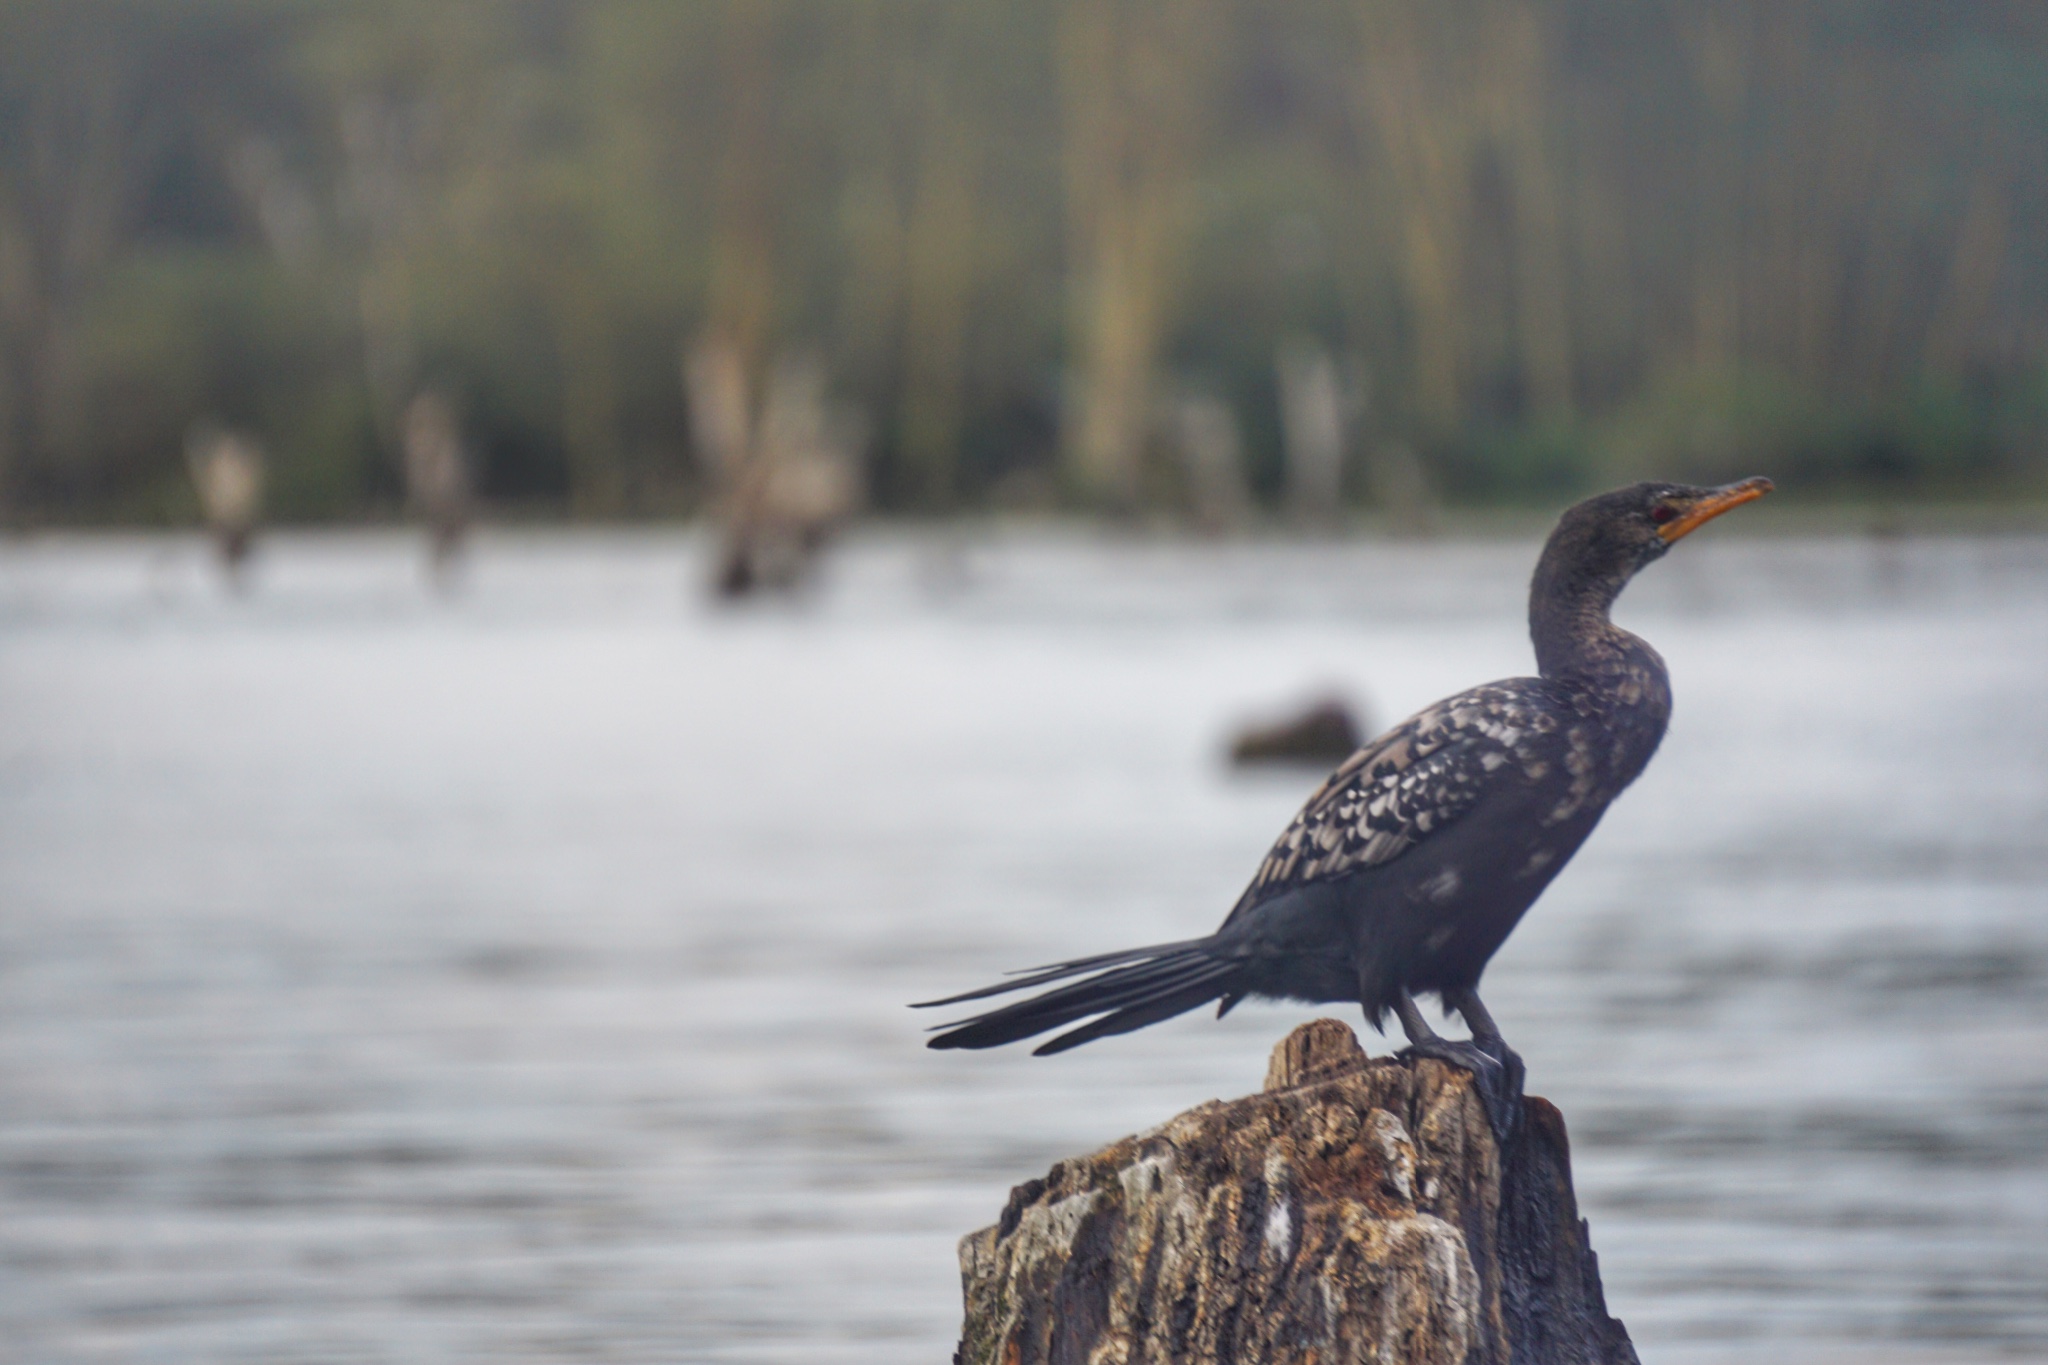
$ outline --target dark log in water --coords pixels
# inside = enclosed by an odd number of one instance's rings
[[[1295,715],[1269,724],[1246,726],[1235,735],[1229,748],[1232,765],[1293,764],[1327,768],[1341,763],[1363,744],[1366,730],[1342,700],[1331,698],[1313,703]]]
[[[1368,1060],[1348,1026],[1326,1018],[1300,1027],[1275,1049],[1263,1094],[1206,1104],[1015,1188],[998,1224],[964,1238],[960,1250],[967,1314],[955,1365],[1313,1362],[1400,1361],[1405,1364],[1632,1365],[1637,1356],[1621,1323],[1608,1315],[1586,1224],[1577,1213],[1562,1115],[1546,1100],[1530,1097],[1507,1143],[1498,1144],[1467,1073],[1435,1061]]]

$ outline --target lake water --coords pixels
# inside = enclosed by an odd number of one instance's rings
[[[1211,545],[988,529],[861,539],[806,602],[731,612],[701,601],[703,545],[683,533],[489,535],[452,598],[423,591],[415,542],[393,534],[273,537],[243,598],[221,593],[196,540],[63,537],[0,544],[0,1358],[20,1362],[944,1361],[958,1324],[957,1237],[994,1219],[1011,1184],[1206,1099],[1256,1090],[1270,1045],[1313,1010],[1248,1004],[1220,1024],[1202,1013],[1056,1058],[927,1052],[908,1002],[981,984],[1006,968],[1208,931],[1316,777],[1231,775],[1218,758],[1231,725],[1335,686],[1390,721],[1452,689],[1529,669],[1520,611],[1534,543]],[[1631,589],[1618,615],[1666,654],[1679,701],[1665,749],[1496,960],[1487,997],[1542,1093],[1563,1106],[1609,1297],[1649,1362],[1986,1361],[2048,1355],[2048,540],[1743,541],[1730,524],[1692,539]]]

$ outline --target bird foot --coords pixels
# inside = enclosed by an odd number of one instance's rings
[[[1467,1041],[1430,1038],[1402,1049],[1396,1056],[1404,1061],[1426,1056],[1470,1071],[1497,1142],[1505,1143],[1517,1125],[1522,1110],[1525,1070],[1523,1059],[1498,1036]]]

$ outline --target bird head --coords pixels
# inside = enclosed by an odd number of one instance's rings
[[[1546,560],[1555,556],[1572,566],[1575,577],[1613,583],[1616,588],[1666,552],[1679,539],[1728,510],[1761,497],[1775,487],[1768,478],[1754,477],[1712,488],[1657,482],[1636,483],[1580,502],[1563,514],[1547,548]]]

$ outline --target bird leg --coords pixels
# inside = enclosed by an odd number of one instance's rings
[[[1484,1046],[1490,1043],[1504,1047],[1500,1030],[1487,1009],[1476,994],[1476,990],[1467,989],[1450,994],[1445,1004],[1462,1017],[1470,1030],[1474,1041]]]
[[[1448,994],[1446,1004],[1465,1019],[1473,1034],[1471,1041],[1445,1040],[1429,1026],[1410,992],[1403,988],[1394,999],[1394,1009],[1410,1044],[1400,1055],[1407,1058],[1430,1057],[1471,1071],[1496,1139],[1504,1142],[1513,1131],[1520,1114],[1525,1070],[1521,1057],[1506,1045],[1494,1021],[1474,992],[1467,990]]]
[[[1406,1036],[1412,1046],[1419,1047],[1440,1045],[1446,1042],[1428,1024],[1412,995],[1407,989],[1401,988],[1394,999],[1394,1010]]]
[[[1494,1117],[1497,1131],[1501,1128],[1499,1113],[1505,1113],[1509,1129],[1520,1112],[1525,1080],[1525,1066],[1521,1056],[1506,1044],[1500,1030],[1473,988],[1452,992],[1447,1003],[1465,1020],[1471,1032],[1473,1044],[1483,1053],[1497,1060],[1501,1065],[1501,1096],[1498,1105],[1489,1099],[1490,1117]]]

